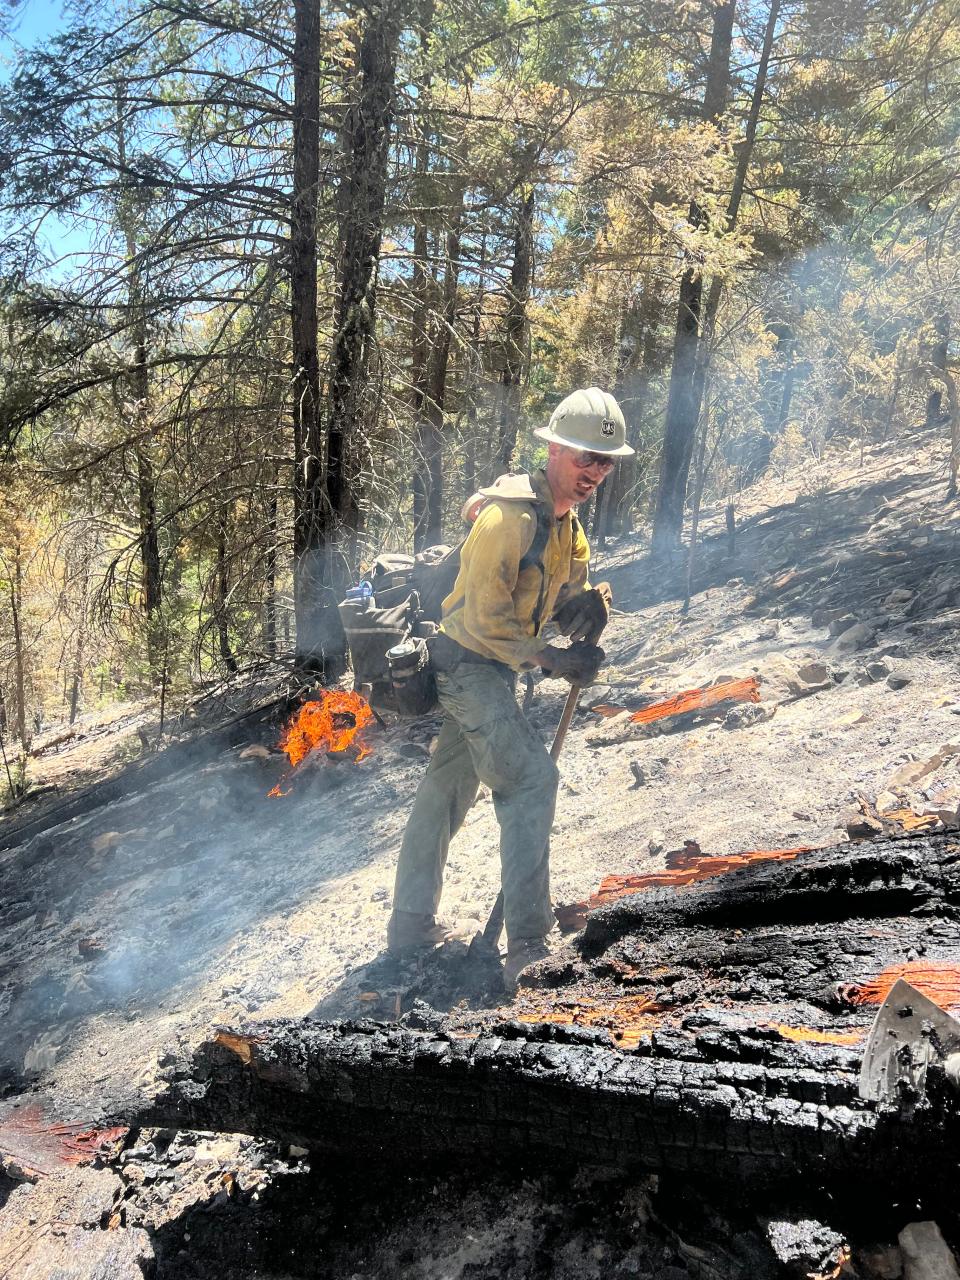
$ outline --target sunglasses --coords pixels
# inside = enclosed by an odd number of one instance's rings
[[[610,471],[615,465],[616,459],[606,454],[589,451],[572,451],[575,465],[580,469],[586,470],[592,467],[596,467],[606,472]]]

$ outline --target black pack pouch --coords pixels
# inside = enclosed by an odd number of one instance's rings
[[[415,602],[408,591],[402,600],[388,608],[379,607],[379,598],[362,601],[348,599],[340,603],[339,611],[351,654],[356,684],[390,685],[391,675],[386,655],[388,649],[401,643],[409,634]]]
[[[438,705],[436,681],[425,637],[413,635],[387,650],[386,657],[395,698],[399,711],[403,714],[415,716],[425,715],[437,709]]]

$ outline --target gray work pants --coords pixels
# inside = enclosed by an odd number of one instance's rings
[[[438,698],[445,715],[434,753],[417,793],[402,841],[394,894],[394,909],[433,917],[439,903],[450,840],[462,824],[482,782],[490,788],[500,829],[500,853],[505,922],[509,942],[545,936],[555,924],[549,896],[549,836],[554,816],[559,774],[548,752],[522,714],[515,698],[513,674],[497,666],[463,661],[453,671],[437,672]]]

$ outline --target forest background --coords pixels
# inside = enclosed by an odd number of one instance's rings
[[[70,3],[57,33],[10,58],[0,88],[0,731],[9,744],[8,790],[22,791],[31,739],[43,726],[131,696],[156,697],[171,716],[194,688],[290,658],[332,680],[344,666],[335,602],[378,553],[458,540],[462,499],[504,470],[538,462],[529,433],[573,387],[600,384],[621,401],[637,456],[619,465],[584,518],[597,542],[627,538],[682,582],[701,500],[723,501],[735,522],[737,493],[770,466],[782,474],[836,445],[853,447],[925,426],[942,427],[953,499],[960,456],[955,340],[960,320],[960,2],[824,0],[390,0],[340,7],[313,0],[129,0],[115,6]],[[17,7],[8,0],[2,20],[16,31]]]

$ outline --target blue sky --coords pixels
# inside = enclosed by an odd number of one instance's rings
[[[58,30],[63,20],[64,0],[22,0],[14,6],[3,4],[2,11],[3,26],[0,30],[0,77],[7,78],[10,72],[10,67],[20,49],[33,46]]]

